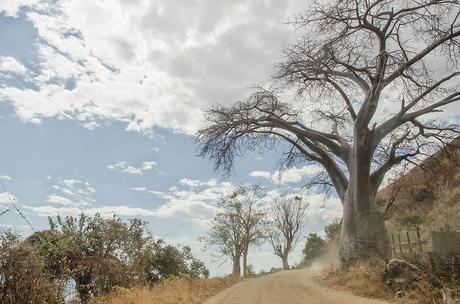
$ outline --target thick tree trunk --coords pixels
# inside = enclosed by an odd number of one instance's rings
[[[288,258],[288,254],[283,254],[281,258],[282,260],[282,264],[283,270],[289,270]]]
[[[248,253],[248,249],[244,249],[246,250],[243,253],[243,276],[246,277],[248,276],[248,266],[247,259]]]
[[[234,256],[233,259],[233,264],[232,275],[240,277],[241,275],[240,258],[240,256]]]
[[[366,261],[381,263],[388,260],[390,253],[390,244],[384,221],[378,208],[375,201],[376,191],[373,187],[369,177],[371,153],[362,148],[355,146],[354,154],[351,161],[350,176],[350,181],[343,202],[343,216],[341,234],[340,254],[339,254],[342,265],[345,269],[357,262]],[[355,145],[361,144],[356,139]],[[365,143],[361,142],[365,147]]]

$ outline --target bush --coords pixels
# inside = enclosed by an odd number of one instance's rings
[[[385,285],[382,278],[385,269],[379,265],[373,265],[369,263],[362,263],[351,267],[347,270],[342,270],[334,268],[329,270],[325,278],[326,284],[329,286],[351,291],[354,295],[375,298],[391,298],[393,297],[390,290]]]
[[[161,280],[176,277],[185,276],[198,278],[199,277],[206,278],[209,276],[209,272],[201,261],[197,259],[192,255],[190,247],[186,246],[180,249],[170,245],[166,245],[161,239],[155,243],[155,250],[149,260],[148,267],[148,277],[149,283],[156,283]]]
[[[304,249],[303,248],[304,260],[305,264],[310,265],[313,261],[314,259],[320,255],[321,250],[327,242],[324,240],[319,236],[315,233],[310,233],[308,237],[307,238]]]
[[[329,241],[333,239],[337,238],[340,236],[341,228],[341,221],[339,218],[335,218],[332,223],[328,224],[330,225],[325,226],[324,230],[326,235],[326,239]]]
[[[99,216],[89,217],[82,214],[78,217],[69,217],[50,220],[50,230],[36,232],[24,241],[14,234],[8,233],[0,233],[1,240],[0,255],[0,304],[21,303],[44,303],[51,304],[64,302],[64,291],[69,292],[66,288],[69,281],[81,302],[87,302],[93,297],[110,293],[114,290],[118,290],[135,286],[152,284],[171,277],[186,277],[190,278],[207,277],[209,273],[204,264],[193,256],[189,247],[178,248],[168,245],[162,241],[155,241],[145,227],[146,223],[136,219],[126,222],[117,217],[104,219]]]
[[[35,248],[27,244],[21,242],[18,236],[11,233],[3,231],[0,235],[1,242],[0,245],[0,303],[5,304],[30,303],[46,303],[51,304],[63,303],[64,301],[57,285],[48,281],[44,274],[44,270],[45,266],[43,260]]]

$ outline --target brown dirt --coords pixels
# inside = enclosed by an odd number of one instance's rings
[[[319,275],[319,271],[310,269],[300,269],[298,270],[283,271],[258,278],[245,280],[221,292],[204,303],[207,304],[306,304],[386,304],[387,302],[380,300],[375,300],[356,296],[346,291],[338,291],[321,286],[314,281],[315,276]]]

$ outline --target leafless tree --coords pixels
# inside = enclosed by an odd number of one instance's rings
[[[266,213],[258,206],[265,194],[263,190],[260,186],[255,185],[250,187],[240,186],[231,194],[223,196],[219,203],[221,211],[213,218],[210,231],[201,240],[210,246],[217,247],[219,251],[220,255],[230,257],[233,265],[232,274],[239,276],[241,275],[241,257],[243,257],[243,275],[248,276],[248,267],[247,260],[249,247],[254,244],[258,244],[264,237],[262,226],[264,225]]]
[[[340,258],[344,267],[363,260],[385,261],[390,255],[389,242],[381,212],[376,203],[376,194],[387,172],[399,164],[407,162],[415,163],[433,150],[435,145],[448,143],[459,130],[458,125],[434,120],[432,113],[441,112],[443,107],[460,100],[458,87],[460,48],[460,2],[456,0],[338,0],[324,4],[316,1],[306,14],[295,18],[292,22],[297,28],[305,30],[305,35],[285,51],[285,58],[277,67],[272,88],[257,89],[248,99],[229,107],[215,107],[206,114],[210,125],[198,132],[197,139],[201,147],[201,155],[209,157],[218,168],[230,171],[235,158],[250,150],[271,149],[283,142],[289,145],[281,163],[284,168],[303,162],[320,164],[329,178],[322,183],[334,188],[343,205]],[[290,92],[295,92],[288,102],[281,102],[279,98],[288,98]]]
[[[248,276],[249,273],[248,268],[248,250],[251,245],[257,245],[261,243],[265,237],[264,230],[266,219],[266,212],[259,206],[265,196],[265,192],[260,185],[253,185],[251,186],[239,186],[233,195],[235,209],[236,209],[241,221],[244,230],[243,253],[242,251],[243,263],[243,276]]]
[[[307,215],[309,204],[303,202],[301,197],[288,197],[284,196],[276,199],[273,202],[273,219],[268,236],[268,239],[274,251],[275,255],[279,256],[282,260],[283,269],[289,269],[288,259],[289,253],[291,253],[302,239],[305,226],[307,222]]]

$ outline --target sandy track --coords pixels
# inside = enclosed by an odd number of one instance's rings
[[[346,292],[329,289],[321,286],[313,281],[314,271],[306,269],[304,270],[293,270],[280,272],[259,278],[245,280],[221,292],[206,302],[205,304],[386,304],[387,302],[358,297]]]

